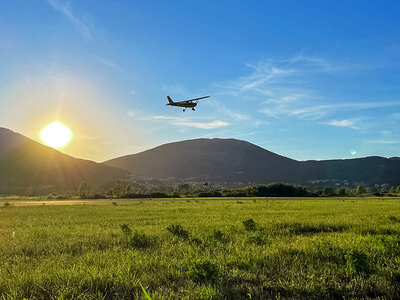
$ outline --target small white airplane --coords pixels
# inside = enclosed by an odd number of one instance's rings
[[[191,99],[178,102],[174,102],[168,95],[167,97],[168,101],[170,102],[165,105],[184,107],[183,112],[185,112],[186,108],[192,108],[193,111],[195,111],[195,107],[197,106],[198,101],[202,99],[208,98],[211,96],[206,96],[198,98]]]

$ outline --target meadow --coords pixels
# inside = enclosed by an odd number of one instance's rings
[[[16,206],[10,201],[0,199],[0,299],[146,299],[236,299],[400,299],[400,198],[348,198],[291,198],[213,199],[116,200],[101,204]]]

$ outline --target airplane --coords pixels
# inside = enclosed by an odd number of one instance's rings
[[[192,108],[193,111],[195,111],[195,108],[199,100],[207,98],[211,97],[210,96],[206,96],[198,98],[191,99],[178,102],[174,102],[168,95],[167,98],[169,102],[169,103],[165,104],[168,105],[182,107],[184,107],[183,112],[185,112],[186,108]]]

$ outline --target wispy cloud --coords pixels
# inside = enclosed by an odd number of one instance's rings
[[[163,120],[178,121],[182,121],[186,120],[185,118],[181,118],[168,116],[162,115],[155,115],[157,116],[153,116],[150,118],[157,120]]]
[[[368,143],[379,144],[386,144],[390,145],[395,144],[400,144],[400,140],[369,140],[365,141]]]
[[[211,121],[207,122],[194,122],[184,117],[176,117],[161,115],[156,115],[145,119],[149,120],[153,120],[157,121],[166,122],[171,125],[182,127],[182,126],[187,127],[189,127],[201,129],[212,129],[229,126],[229,123],[224,121],[218,120]]]
[[[91,38],[92,34],[90,30],[86,24],[84,22],[74,15],[68,3],[61,3],[60,1],[56,0],[47,0],[50,5],[57,11],[63,14],[80,32],[84,38]]]
[[[122,67],[110,59],[99,56],[92,54],[91,55],[91,56],[101,63],[111,68],[124,73],[127,73]]]
[[[258,102],[250,105],[256,106],[257,111],[275,119],[284,119],[293,118],[311,121],[316,121],[320,124],[325,124],[342,127],[356,128],[354,124],[346,121],[334,119],[338,114],[351,113],[357,117],[367,114],[366,110],[400,107],[400,101],[370,101],[359,99],[347,102],[332,100],[325,90],[317,87],[322,73],[326,73],[330,76],[339,76],[341,74],[331,75],[335,72],[346,70],[350,67],[340,62],[334,62],[317,56],[307,56],[302,53],[286,59],[270,59],[253,65],[247,64],[250,70],[248,75],[222,83],[218,86],[220,95],[235,97],[243,101]],[[398,114],[394,114],[391,118],[396,118]]]
[[[244,96],[243,94],[251,92],[256,95],[265,96],[277,96],[277,91],[282,87],[286,88],[295,83],[300,83],[305,81],[308,75],[316,73],[328,73],[338,71],[344,69],[344,65],[335,62],[331,62],[319,57],[306,56],[302,54],[285,59],[272,60],[271,59],[254,64],[246,64],[251,70],[250,74],[239,78],[235,80],[228,81],[221,84],[222,89],[221,94],[227,94],[239,96]],[[304,91],[305,87],[300,89]]]
[[[173,124],[178,125],[192,127],[202,129],[213,129],[221,127],[225,127],[229,125],[229,123],[223,121],[217,120],[216,121],[208,122],[202,122],[204,123],[196,122],[176,122]]]
[[[309,104],[303,101],[294,102],[290,103],[283,101],[278,102],[274,100],[274,101],[264,101],[264,107],[259,111],[266,114],[270,117],[276,118],[289,117],[296,117],[300,119],[313,120],[319,120],[326,116],[341,112],[351,112],[372,109],[379,108],[396,107],[400,107],[400,101],[380,102],[362,102],[342,103],[318,105],[312,105],[309,100]]]
[[[303,68],[306,67],[306,70],[310,71],[321,72],[333,72],[347,68],[345,65],[337,62],[333,63],[321,57],[313,56],[307,56],[302,53],[281,61],[287,63],[290,65],[298,65],[300,64]]]
[[[246,90],[253,90],[262,85],[273,80],[278,77],[284,77],[297,71],[293,69],[279,69],[275,67],[271,67],[267,65],[268,66],[262,66],[254,67],[252,68],[256,71],[249,77],[244,79],[244,84],[241,88],[241,91]]]
[[[237,121],[244,121],[249,119],[250,118],[249,115],[248,115],[244,113],[235,111],[218,102],[214,102],[210,103],[211,107],[218,112],[224,114],[222,115],[227,116],[231,118],[232,120]]]
[[[355,123],[355,122],[351,120],[347,120],[346,119],[342,120],[333,120],[329,122],[323,122],[319,124],[322,124],[334,126],[341,127],[346,127],[354,129],[358,129],[359,128],[354,125]]]

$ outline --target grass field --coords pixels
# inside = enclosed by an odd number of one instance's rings
[[[391,299],[400,298],[400,200],[387,198],[327,198],[323,199],[302,199],[160,200],[126,201],[112,200],[117,203],[70,205],[2,206],[0,202],[0,299],[146,299],[141,284],[153,299],[336,299],[368,298]]]

